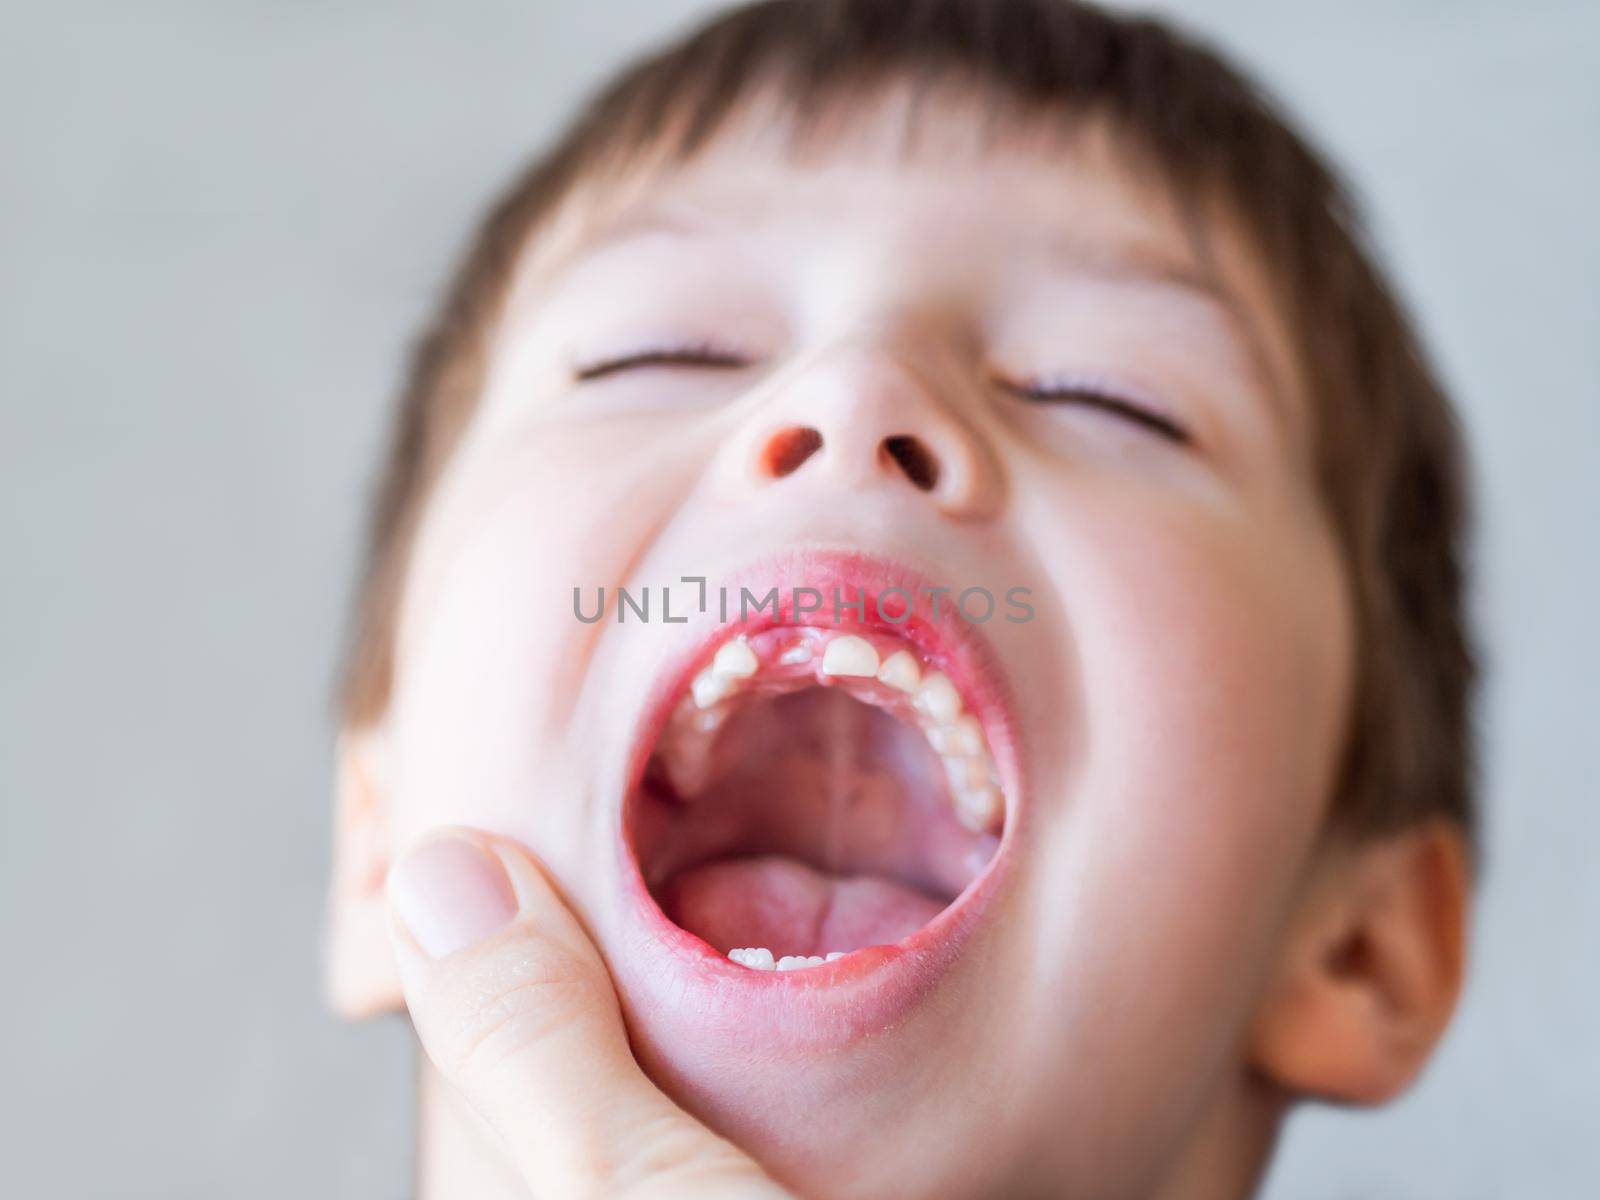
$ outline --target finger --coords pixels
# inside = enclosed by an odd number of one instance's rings
[[[435,833],[400,860],[389,874],[388,893],[395,917],[392,939],[410,1014],[426,1052],[438,1069],[500,1134],[528,1185],[539,1195],[659,1197],[773,1197],[785,1194],[742,1152],[692,1118],[650,1082],[631,1055],[615,990],[597,949],[530,856],[511,843],[465,829]]]

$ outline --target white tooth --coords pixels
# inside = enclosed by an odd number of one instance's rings
[[[941,756],[958,755],[962,752],[959,748],[960,740],[953,726],[939,724],[928,726],[925,731],[926,737],[933,750]]]
[[[982,731],[976,718],[967,713],[948,726],[955,738],[955,753],[978,756],[984,753],[985,747]]]
[[[727,957],[734,962],[744,965],[744,959],[746,952],[744,948],[733,948],[728,952]]]
[[[778,971],[786,971],[804,969],[824,964],[826,960],[821,956],[796,956],[784,956],[778,959],[774,968]]]
[[[718,649],[711,663],[711,670],[716,674],[725,678],[736,679],[748,678],[756,672],[759,664],[755,654],[743,636],[724,644]]]
[[[987,763],[978,757],[945,755],[942,760],[953,792],[959,793],[962,789],[969,789],[989,785]]]
[[[845,635],[831,640],[825,649],[821,669],[821,674],[834,676],[871,677],[876,675],[879,665],[878,653],[865,639],[852,635]]]
[[[923,679],[915,694],[914,706],[940,723],[949,723],[962,713],[962,703],[958,692],[945,674],[935,671]]]
[[[771,970],[775,968],[774,957],[769,949],[757,947],[747,950],[746,955],[745,965],[758,970]]]
[[[825,962],[832,962],[845,956],[846,952],[829,952],[825,957]]]
[[[805,642],[799,642],[783,652],[778,661],[781,665],[800,665],[810,662],[813,656],[812,650],[809,644]]]
[[[882,665],[877,672],[877,679],[888,686],[905,693],[915,693],[920,682],[921,674],[920,667],[915,657],[907,650],[897,650]]]
[[[702,709],[710,707],[725,697],[733,690],[734,684],[730,678],[717,674],[712,668],[707,668],[695,676],[690,688],[696,705]]]
[[[964,826],[975,832],[995,832],[999,826],[1003,808],[1000,792],[986,782],[979,786],[956,789],[954,796],[954,805],[957,818]]]

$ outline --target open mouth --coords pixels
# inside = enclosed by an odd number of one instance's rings
[[[624,834],[649,894],[669,921],[748,969],[785,971],[814,969],[871,947],[895,945],[915,936],[961,897],[994,859],[1006,821],[1006,802],[984,727],[944,668],[920,649],[890,632],[789,625],[737,633],[718,645],[674,701],[624,808]]]

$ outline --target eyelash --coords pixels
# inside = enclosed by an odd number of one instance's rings
[[[572,372],[575,382],[587,382],[629,369],[657,366],[692,366],[725,369],[741,368],[749,365],[749,360],[744,356],[709,342],[696,342],[652,347],[615,358],[599,360],[577,365]]]
[[[1000,383],[1006,390],[1023,399],[1043,403],[1071,403],[1105,412],[1133,422],[1179,445],[1190,445],[1194,439],[1182,424],[1151,406],[1096,382],[1068,380],[1059,382],[1044,380],[1018,382],[1002,379]]]
[[[1190,445],[1193,437],[1179,422],[1112,389],[1091,381],[1052,382],[1048,380],[1015,381],[997,377],[1000,387],[1026,401],[1060,404],[1073,403],[1128,420],[1179,445]],[[616,357],[579,364],[572,369],[575,382],[589,382],[631,369],[659,366],[699,367],[717,369],[739,369],[750,365],[749,358],[708,341],[657,346]]]

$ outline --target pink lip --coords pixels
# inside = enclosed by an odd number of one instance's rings
[[[1012,849],[1023,825],[1025,803],[1009,694],[993,648],[977,629],[953,612],[954,591],[942,598],[940,619],[933,622],[925,592],[934,582],[903,564],[861,552],[805,549],[756,561],[720,583],[731,592],[730,617],[736,615],[739,587],[748,585],[758,597],[777,585],[780,607],[721,624],[713,601],[705,620],[685,625],[683,637],[652,690],[632,746],[616,824],[623,897],[623,952],[612,962],[628,1005],[665,1024],[674,1038],[710,1037],[724,1048],[771,1046],[777,1041],[794,1048],[833,1049],[899,1022],[938,982],[974,934],[1011,874]],[[865,948],[829,964],[791,972],[756,971],[738,964],[667,918],[645,887],[622,815],[672,706],[716,647],[739,632],[751,634],[776,625],[810,625],[887,631],[911,643],[946,672],[986,732],[1006,798],[1006,821],[998,851],[979,877],[931,923],[895,945]],[[890,588],[901,588],[919,600],[911,618],[896,624],[879,615],[873,600]],[[819,612],[795,615],[792,588],[819,588],[827,601]],[[830,599],[836,585],[848,601],[860,593],[868,598],[862,614],[845,609],[836,623]],[[884,604],[890,615],[899,616],[902,598],[892,595]]]

